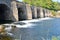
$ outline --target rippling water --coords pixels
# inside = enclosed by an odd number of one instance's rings
[[[32,28],[21,28],[21,29],[18,29],[18,31],[15,32],[18,36],[15,35],[16,36],[16,38],[20,38],[19,40],[60,40],[60,18],[54,18],[50,20],[38,21],[38,22],[31,22],[31,24],[34,24],[34,26],[32,26]],[[19,32],[18,32],[19,31]]]

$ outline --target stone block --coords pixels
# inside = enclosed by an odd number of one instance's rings
[[[43,18],[44,17],[43,14],[43,8],[40,7],[40,17]]]
[[[11,3],[12,15],[13,15],[12,18],[13,21],[18,21],[18,12],[17,8],[16,3],[17,2],[13,1]]]
[[[32,13],[31,8],[29,4],[26,4],[26,11],[27,19],[32,19]]]

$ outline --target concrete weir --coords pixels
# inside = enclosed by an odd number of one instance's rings
[[[29,4],[23,2],[19,2],[15,0],[0,0],[0,21],[3,22],[7,22],[5,23],[11,22],[24,20],[28,20],[32,19],[41,18],[45,17],[47,14],[48,18],[50,13],[51,15],[51,13],[48,9],[46,13],[46,10],[41,7],[32,6]],[[45,14],[46,14],[46,15],[45,16]]]

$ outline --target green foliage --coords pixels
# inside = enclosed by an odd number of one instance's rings
[[[58,36],[52,36],[52,40],[60,40],[60,37]]]
[[[31,5],[40,6],[44,8],[45,8],[56,11],[56,10],[60,10],[60,3],[56,2],[54,2],[51,0],[23,0],[23,2],[29,3]]]
[[[56,16],[56,12],[55,11],[51,11],[53,16]]]
[[[58,40],[58,38],[54,36],[53,35],[52,40]]]

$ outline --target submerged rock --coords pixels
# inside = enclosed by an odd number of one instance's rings
[[[14,38],[8,35],[0,35],[0,40],[14,40]]]
[[[5,26],[1,25],[0,26],[0,40],[14,40],[14,38],[13,34],[6,31],[5,30]]]

